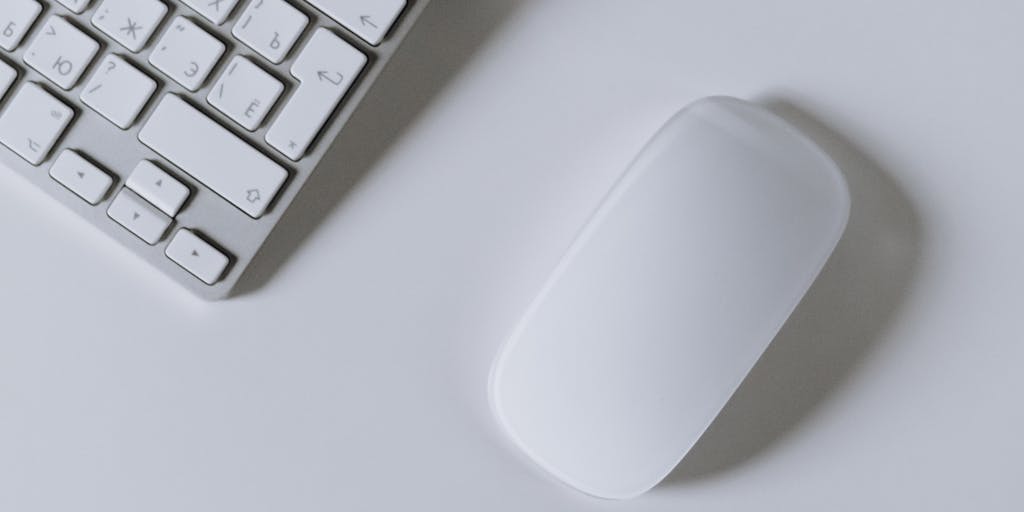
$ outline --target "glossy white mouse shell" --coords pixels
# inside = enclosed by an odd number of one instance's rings
[[[500,423],[516,444],[538,464],[564,482],[588,494],[606,498],[629,498],[646,492],[667,476],[689,451],[736,390],[812,284],[839,241],[848,220],[850,200],[846,184],[836,165],[803,134],[767,110],[733,98],[709,98],[695,103],[676,115],[649,143],[576,240],[505,345],[491,373],[491,404]]]

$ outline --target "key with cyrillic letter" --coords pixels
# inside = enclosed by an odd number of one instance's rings
[[[10,51],[15,49],[29,30],[43,9],[42,5],[37,0],[7,0],[0,11],[0,48]]]
[[[0,143],[9,148],[33,165],[38,165],[46,159],[58,139],[62,136],[74,117],[74,110],[36,84],[30,82],[23,85],[10,101],[0,117]]]

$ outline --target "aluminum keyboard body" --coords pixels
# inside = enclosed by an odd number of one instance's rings
[[[10,108],[14,97],[23,88],[36,86],[72,109],[74,119],[37,166],[6,146],[0,144],[0,162],[19,173],[110,236],[201,297],[213,300],[228,296],[308,178],[315,172],[338,172],[344,157],[325,159],[339,136],[359,136],[342,130],[424,8],[428,0],[408,0],[385,37],[372,33],[377,21],[371,15],[354,16],[363,27],[347,28],[313,6],[318,1],[286,0],[310,20],[300,32],[293,47],[277,64],[232,33],[255,0],[239,1],[222,24],[217,24],[182,2],[163,0],[169,10],[149,40],[135,53],[93,23],[105,0],[91,0],[81,13],[51,0],[38,0],[43,9],[22,41],[11,52],[0,47],[0,60],[17,71],[18,77],[0,99],[0,116]],[[209,167],[199,179],[177,163],[140,141],[140,134],[170,94],[173,98],[165,103],[189,106],[231,133],[286,172],[282,187],[267,201],[265,208],[243,210],[247,193],[228,201],[228,192],[211,188],[210,173],[247,171],[246,166]],[[323,28],[326,36],[338,37],[367,58],[365,64],[343,95],[339,106],[330,110],[324,128],[317,133],[307,151],[292,156],[268,142],[268,132],[291,100],[299,101],[300,80],[293,75],[296,59]],[[235,58],[242,56],[284,84],[280,99],[252,131],[211,104],[210,95]],[[134,122],[124,130],[82,101],[86,86],[111,56],[128,62],[155,82],[157,87]],[[28,49],[52,16],[60,17],[99,43],[99,50],[74,85],[67,90],[26,63]],[[161,169],[188,189],[188,197],[165,231],[152,244],[125,228],[121,222],[131,223],[134,206],[139,206],[139,195],[129,191],[119,198],[133,172],[145,161],[155,165],[136,174],[149,178]],[[223,43],[224,50],[200,85],[191,90],[150,61],[167,32],[175,30],[179,19],[193,24]],[[93,164],[113,179],[109,189],[94,205],[51,176],[51,169],[66,150],[73,150],[53,172],[75,178],[75,171],[67,166]],[[376,1],[393,4],[393,0],[352,0],[353,5],[373,10]],[[327,69],[313,79],[334,83],[341,78]],[[197,257],[195,265],[182,265],[182,257]],[[228,260],[221,273],[217,270],[222,263],[218,253]],[[144,203],[140,208],[165,209]],[[249,200],[259,194],[249,189]],[[83,3],[79,0],[68,0],[65,4]],[[127,219],[117,220],[118,212]]]

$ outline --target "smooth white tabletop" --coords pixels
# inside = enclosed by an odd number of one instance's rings
[[[1024,88],[1022,3],[1004,0],[954,1],[897,0],[852,2],[724,0],[715,2],[576,0],[494,1],[436,0],[351,128],[350,157],[316,180],[240,297],[212,305],[193,298],[8,170],[0,171],[0,510],[101,512],[419,510],[457,511],[1020,510],[1024,452],[1024,269]],[[852,185],[853,213],[849,231],[819,282],[718,421],[669,480],[638,500],[619,503],[591,499],[553,482],[518,455],[494,425],[486,399],[487,373],[497,349],[580,225],[655,129],[689,101],[716,93],[756,100],[801,126],[835,157]]]

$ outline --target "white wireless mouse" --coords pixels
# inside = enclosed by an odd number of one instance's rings
[[[515,443],[540,466],[570,486],[594,496],[617,499],[632,498],[653,488],[681,461],[737,389],[817,277],[845,230],[850,206],[848,188],[838,168],[824,152],[792,126],[765,109],[740,100],[720,97],[701,100],[680,112],[653,138],[580,234],[505,344],[491,372],[490,399],[499,423]]]

